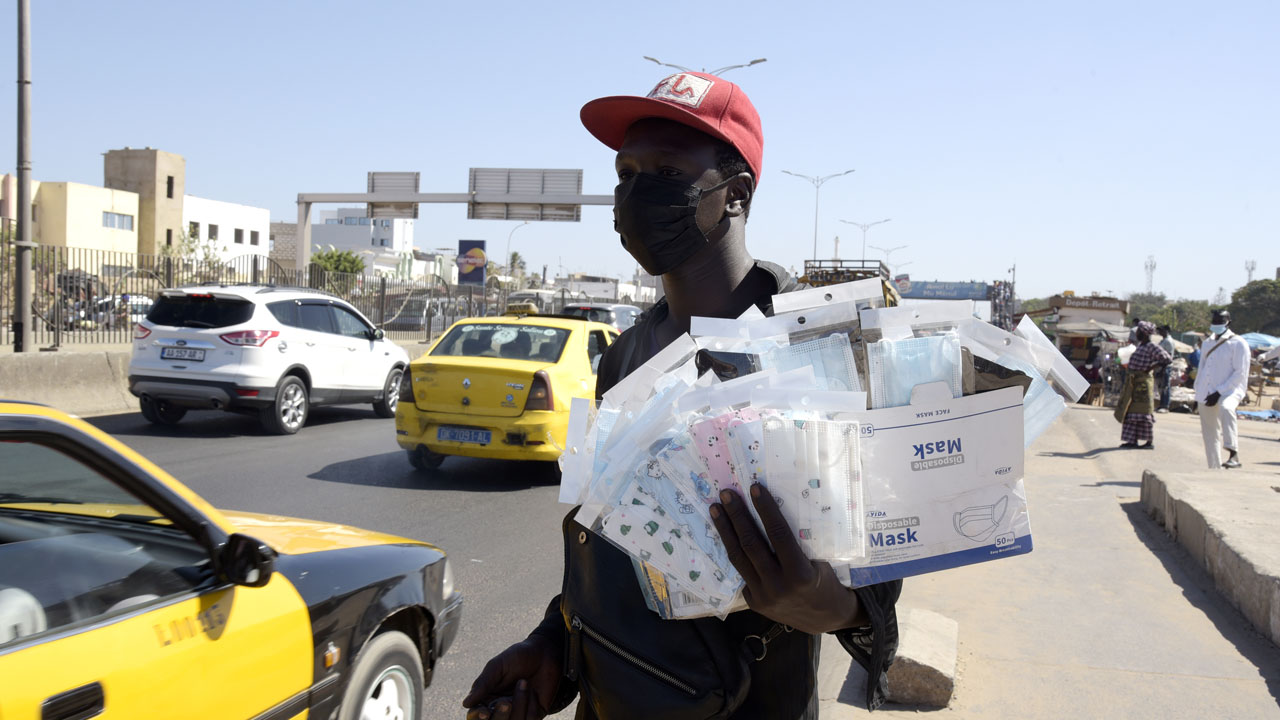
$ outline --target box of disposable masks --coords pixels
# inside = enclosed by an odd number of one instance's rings
[[[838,414],[836,418],[859,421],[866,523],[866,559],[847,566],[852,586],[861,586],[1031,552],[1032,543],[1023,478],[1023,444],[1022,389],[1013,387],[954,399],[945,382],[915,387],[908,406]]]

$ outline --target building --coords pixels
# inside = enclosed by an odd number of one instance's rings
[[[297,240],[296,223],[282,222],[270,222],[269,226],[268,243],[269,257],[278,265],[283,268],[294,269],[296,262],[296,244]]]
[[[133,149],[127,147],[121,150],[111,150],[104,154],[104,184],[106,188],[136,193],[138,197],[137,238],[136,252],[143,254],[156,254],[164,247],[171,247],[184,230],[183,206],[185,186],[185,159],[180,155],[150,148]]]
[[[247,254],[270,255],[270,217],[267,209],[214,200],[187,195],[182,198],[182,219],[187,237],[199,243],[211,246],[220,258],[228,259]]]
[[[312,252],[325,251],[331,248],[352,251],[364,260],[366,271],[406,276],[413,274],[413,241],[414,223],[413,219],[369,218],[363,208],[341,208],[331,211],[321,211],[311,229]]]
[[[134,193],[69,182],[44,182],[32,181],[32,240],[42,245],[135,253],[137,245],[137,219],[139,212],[139,197]],[[0,217],[6,224],[16,219],[16,176],[7,174],[0,178]]]
[[[265,209],[185,195],[185,159],[179,155],[149,148],[138,150],[128,148],[105,152],[104,167],[105,188],[70,182],[32,182],[32,239],[43,245],[144,254],[158,254],[180,242],[184,236],[217,246],[217,254],[226,259],[249,253],[267,255],[271,246],[269,212]],[[0,180],[0,218],[9,221],[16,217],[17,177],[5,174]]]

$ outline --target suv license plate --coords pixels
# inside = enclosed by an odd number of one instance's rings
[[[488,445],[491,441],[491,431],[476,429],[444,426],[437,429],[437,440],[442,441]]]
[[[166,347],[161,349],[161,358],[170,360],[203,361],[205,356],[206,351],[202,349],[171,347]]]

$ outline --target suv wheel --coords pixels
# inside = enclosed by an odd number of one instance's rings
[[[178,424],[188,411],[163,400],[156,400],[150,397],[144,396],[139,401],[141,413],[145,419],[154,424],[164,426],[170,426]]]
[[[402,368],[397,367],[392,369],[387,378],[385,385],[382,399],[373,403],[373,409],[376,415],[383,418],[395,418],[403,372]]]
[[[261,410],[261,419],[263,427],[269,432],[275,434],[295,434],[305,423],[309,410],[309,402],[306,387],[300,378],[292,375],[283,378],[277,387],[275,403]]]

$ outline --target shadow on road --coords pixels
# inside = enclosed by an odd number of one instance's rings
[[[1098,481],[1100,482],[1080,484],[1080,487],[1095,487],[1112,486],[1135,487],[1141,487],[1141,481]]]
[[[448,458],[440,468],[425,472],[417,471],[410,466],[402,450],[333,463],[307,477],[324,481],[364,486],[432,491],[506,492],[558,485],[560,478],[557,470],[549,463],[501,461],[456,457]]]
[[[1095,459],[1103,453],[1118,451],[1127,451],[1131,450],[1138,451],[1134,448],[1123,448],[1113,447],[1096,448],[1080,453],[1056,452],[1043,452],[1039,453],[1039,457],[1059,457],[1090,460]]]
[[[1131,520],[1137,537],[1163,565],[1173,582],[1179,586],[1188,602],[1203,613],[1227,641],[1234,645],[1241,655],[1256,667],[1274,698],[1280,699],[1280,650],[1254,629],[1247,619],[1216,590],[1212,579],[1204,569],[1197,566],[1189,554],[1175,542],[1144,512],[1140,501],[1120,503],[1122,508]]]
[[[261,426],[258,416],[211,410],[194,410],[189,412],[177,426],[164,426],[154,425],[145,420],[140,413],[128,413],[87,418],[86,421],[113,436],[136,436],[213,439],[263,436],[270,436]],[[356,420],[377,418],[371,409],[360,407],[321,407],[310,410],[306,425],[299,431],[305,434],[309,428]]]

